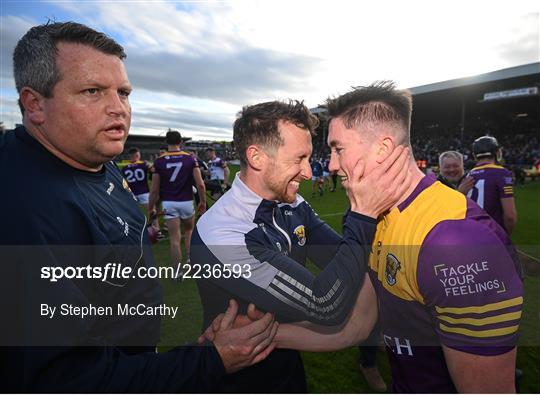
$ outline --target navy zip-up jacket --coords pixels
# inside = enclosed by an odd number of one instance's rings
[[[241,312],[245,310],[251,301],[261,310],[275,313],[279,322],[309,321],[323,325],[337,325],[345,321],[354,304],[367,268],[367,262],[376,226],[376,220],[353,212],[347,216],[342,237],[320,219],[299,194],[293,204],[285,204],[264,200],[248,188],[237,175],[232,188],[201,217],[192,236],[191,261],[194,271],[199,268],[212,274],[197,280],[204,310],[204,327],[210,324],[214,318],[226,308],[229,299],[234,298],[239,302]],[[299,352],[288,350],[277,350],[261,363],[226,378],[222,392],[305,392],[305,381]],[[307,257],[321,269],[321,273],[316,277],[304,266]]]
[[[160,316],[142,316],[124,315],[76,317],[69,316],[49,318],[41,313],[41,305],[103,306],[119,304],[157,306],[162,303],[162,292],[158,280],[136,277],[126,279],[112,278],[107,281],[85,278],[62,278],[55,282],[42,277],[44,267],[97,267],[112,263],[121,263],[134,269],[143,266],[152,267],[154,262],[147,235],[145,218],[116,166],[109,162],[97,174],[76,170],[52,155],[21,127],[0,137],[0,206],[3,210],[0,231],[0,288],[3,318],[0,327],[0,391],[8,392],[213,392],[225,373],[221,360],[214,346],[177,348],[165,353],[155,353],[155,347],[159,340]]]

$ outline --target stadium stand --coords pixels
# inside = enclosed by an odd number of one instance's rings
[[[456,150],[462,152],[466,158],[465,169],[471,169],[473,162],[471,151],[472,142],[479,136],[490,135],[496,137],[502,146],[505,166],[522,168],[529,176],[536,171],[534,165],[540,156],[540,62],[486,73],[478,76],[452,80],[411,88],[414,106],[411,133],[412,143],[416,159],[426,162],[428,168],[437,166],[439,153],[448,150]],[[318,116],[321,122],[314,140],[314,154],[321,156],[328,152],[326,141],[328,123],[325,109],[321,106],[310,110]]]

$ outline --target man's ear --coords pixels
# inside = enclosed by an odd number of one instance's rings
[[[249,146],[246,150],[246,158],[249,166],[255,170],[259,171],[263,169],[268,161],[268,156],[260,146],[254,144]]]
[[[43,95],[33,89],[28,87],[24,87],[21,91],[19,100],[24,109],[24,116],[33,124],[40,125],[44,123],[45,121],[44,103],[45,99]]]
[[[376,159],[377,163],[381,163],[393,152],[396,147],[395,141],[394,141],[393,137],[389,136],[386,136],[379,141],[379,145],[378,150],[376,155]]]

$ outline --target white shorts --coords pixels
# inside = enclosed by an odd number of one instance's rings
[[[193,216],[195,212],[192,200],[188,201],[162,201],[163,210],[166,212],[164,216],[166,220],[169,219],[179,218],[182,219],[188,219]]]
[[[323,172],[323,177],[325,177],[325,178],[330,176],[330,173],[328,172]]]
[[[143,205],[147,205],[149,201],[149,193],[145,193],[137,195],[136,194],[136,198],[139,204]]]
[[[322,176],[312,176],[312,180],[313,182],[318,181],[320,181],[322,178]]]

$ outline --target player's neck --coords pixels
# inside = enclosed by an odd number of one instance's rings
[[[168,145],[168,152],[182,151],[181,150],[181,146],[179,145]]]
[[[418,167],[413,158],[408,164],[408,165],[404,171],[411,171],[411,176],[407,188],[400,198],[392,208],[399,206],[402,203],[411,195],[425,175]]]
[[[493,159],[486,159],[477,162],[476,167],[486,165],[495,164],[495,160]]]
[[[250,171],[242,170],[239,176],[240,180],[253,192],[263,199],[270,200],[275,200],[273,196],[266,186],[265,180],[255,174],[251,173]]]

